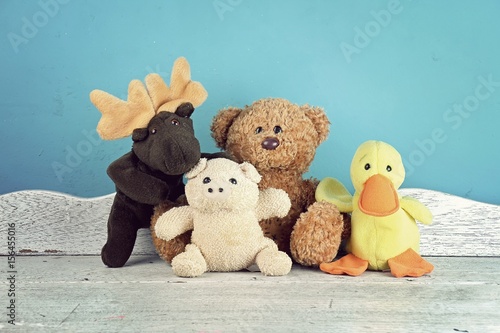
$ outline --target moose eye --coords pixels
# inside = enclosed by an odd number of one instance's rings
[[[283,132],[282,128],[279,126],[275,126],[273,130],[275,134],[278,134]]]
[[[366,163],[364,167],[365,170],[369,170],[371,167],[369,163]]]
[[[206,184],[210,183],[211,181],[212,180],[208,177],[206,177],[203,179],[203,183]]]
[[[171,119],[171,124],[177,126],[180,124],[178,120],[174,119],[172,121]]]
[[[259,126],[259,127],[256,128],[255,133],[258,134],[262,132],[263,130],[263,128]]]
[[[389,165],[387,165],[386,169],[389,173],[390,172],[392,171],[392,167]]]
[[[235,185],[237,184],[237,180],[233,178],[232,178],[228,180],[231,182],[229,183],[233,183],[231,184]]]
[[[157,133],[157,129],[156,128],[152,128],[154,129],[151,129],[150,133],[152,134],[156,134]]]

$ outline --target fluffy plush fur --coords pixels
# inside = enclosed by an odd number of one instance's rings
[[[261,178],[256,169],[249,162],[240,164],[226,159],[201,160],[187,175],[186,196],[189,205],[173,208],[159,217],[155,227],[156,236],[168,241],[192,229],[191,244],[186,246],[186,250],[172,259],[172,267],[175,274],[185,277],[196,277],[207,271],[237,271],[248,267],[256,263],[264,275],[285,275],[291,270],[291,260],[284,252],[280,252],[274,242],[264,236],[257,221],[274,216],[284,217],[288,212],[291,204],[287,194],[282,190],[269,188],[260,192],[257,184]]]
[[[248,162],[254,165],[263,178],[258,187],[262,189],[275,188],[283,189],[289,195],[292,205],[290,212],[283,218],[271,218],[263,220],[260,223],[265,235],[276,242],[280,250],[290,253],[297,262],[306,265],[318,265],[322,262],[331,261],[336,255],[341,241],[344,219],[335,206],[328,203],[315,203],[315,191],[318,181],[314,179],[303,179],[315,155],[316,149],[328,136],[330,123],[324,111],[320,108],[307,105],[300,106],[278,97],[259,100],[244,108],[231,107],[220,111],[213,120],[211,128],[213,137],[219,147],[233,155],[238,162]]]

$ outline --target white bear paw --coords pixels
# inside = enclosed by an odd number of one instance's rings
[[[285,252],[266,249],[259,253],[256,259],[256,262],[262,274],[269,276],[280,276],[288,274],[290,272],[292,265],[292,261],[288,255]]]
[[[183,277],[196,277],[201,275],[207,271],[207,266],[206,262],[198,248],[190,244],[186,246],[186,251],[180,254],[173,258],[171,264],[173,272],[178,276]]]

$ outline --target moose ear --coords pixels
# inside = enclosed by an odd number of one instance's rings
[[[188,118],[191,116],[194,111],[194,106],[189,102],[185,102],[187,103],[183,103],[176,108],[175,114],[181,117]]]
[[[259,183],[261,179],[261,176],[253,165],[247,162],[244,162],[240,164],[240,168],[241,170],[248,179],[255,183]]]
[[[205,158],[201,158],[197,164],[189,171],[186,173],[185,174],[185,175],[187,179],[191,179],[194,178],[206,168],[207,164],[207,159]]]
[[[135,142],[137,142],[145,140],[147,138],[149,134],[149,130],[146,128],[136,128],[138,129],[134,129],[132,135],[132,140]]]

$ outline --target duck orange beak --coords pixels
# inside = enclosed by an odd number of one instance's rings
[[[359,199],[359,208],[364,213],[373,216],[388,216],[399,210],[399,200],[398,195],[391,181],[387,177],[377,174],[370,177],[365,183]]]

